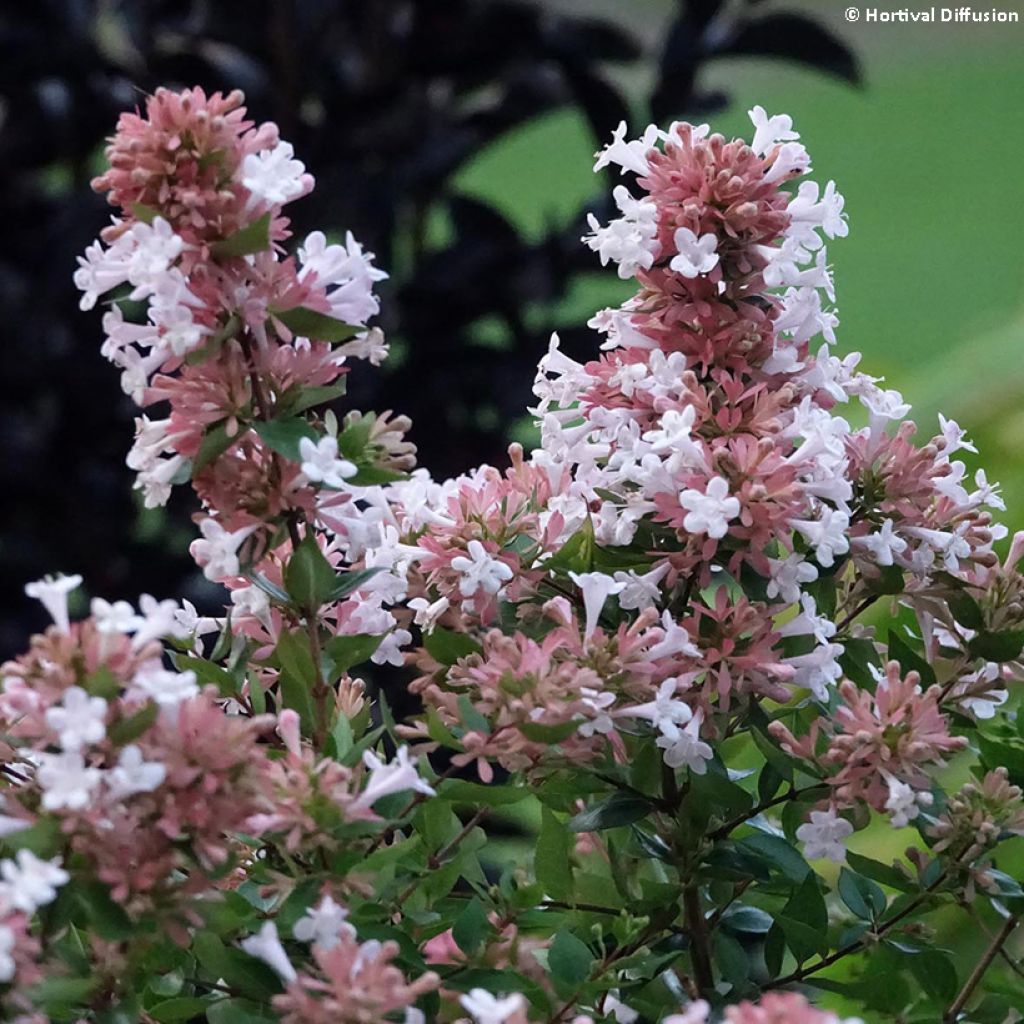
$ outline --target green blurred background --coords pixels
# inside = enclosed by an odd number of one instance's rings
[[[705,84],[725,88],[734,100],[726,114],[713,118],[713,128],[727,134],[750,134],[745,111],[758,102],[771,112],[790,112],[813,158],[816,179],[834,179],[845,197],[851,234],[829,246],[838,289],[839,352],[863,351],[862,370],[884,377],[910,401],[922,433],[931,436],[938,411],[958,419],[980,446],[980,463],[1003,485],[1010,526],[1024,526],[1024,292],[1020,254],[1024,239],[1024,102],[1024,4],[1005,8],[1023,11],[1017,25],[847,23],[844,2],[804,2],[778,6],[811,12],[851,44],[863,65],[865,87],[856,90],[811,71],[765,59],[722,60],[706,69]],[[526,232],[539,236],[545,223],[566,221],[599,184],[590,171],[592,147],[585,128],[572,113],[555,113],[488,149],[463,171],[459,186],[497,205]],[[656,43],[673,6],[664,0],[555,0],[550,6],[626,19]],[[595,309],[619,301],[629,290],[595,261],[595,274],[570,296],[568,312],[585,320]],[[480,323],[480,342],[490,343],[489,324]]]

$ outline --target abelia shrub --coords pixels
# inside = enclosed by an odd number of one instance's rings
[[[1000,556],[999,490],[957,457],[974,449],[954,421],[919,446],[902,396],[832,353],[837,319],[825,243],[848,233],[841,194],[807,179],[811,162],[789,118],[754,107],[751,143],[682,122],[629,139],[622,124],[594,165],[621,169],[616,221],[592,224],[583,242],[638,288],[621,307],[596,313],[594,358],[578,363],[552,339],[535,379],[539,448],[440,482],[416,466],[401,414],[337,411],[352,363],[386,358],[373,288],[383,273],[350,235],[342,244],[316,232],[293,245],[285,209],[314,183],[276,128],[247,121],[240,94],[206,96],[197,89],[151,96],[144,112],[123,115],[96,186],[117,212],[74,276],[87,309],[109,294],[103,351],[142,410],[128,462],[150,507],[189,483],[201,502],[192,554],[207,579],[227,589],[223,618],[204,619],[186,602],[92,600],[88,616],[72,623],[67,601],[82,579],[63,575],[28,584],[55,623],[3,670],[0,965],[5,1020],[42,1021],[562,1024],[840,1024],[842,1020],[1005,1021],[1020,1004],[1019,968],[1011,951],[1024,900],[1015,872],[1024,833],[1024,735],[1010,691],[1023,671],[1022,534]],[[422,710],[397,722],[378,683],[380,666],[404,667]],[[971,961],[944,948],[950,918],[983,933]],[[529,829],[530,843],[502,840],[510,823]],[[906,856],[872,855],[898,841]]]

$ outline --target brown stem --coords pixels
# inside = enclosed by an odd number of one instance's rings
[[[703,996],[711,992],[714,986],[714,978],[707,923],[705,916],[699,888],[696,883],[691,883],[684,888],[683,899],[686,931],[690,941],[690,958],[693,966],[694,978],[699,996]]]
[[[977,987],[991,964],[1020,922],[1020,914],[1008,917],[971,973],[960,992],[944,1015],[942,1024],[953,1024]]]
[[[847,956],[859,951],[868,945],[868,938],[862,938],[850,943],[828,956],[809,966],[800,968],[783,977],[770,982],[763,987],[765,990],[779,988],[799,981],[833,964]],[[949,873],[947,869],[916,899],[909,904],[900,912],[881,924],[870,933],[870,942],[881,936],[917,910],[945,881]]]

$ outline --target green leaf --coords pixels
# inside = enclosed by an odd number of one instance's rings
[[[916,888],[909,878],[894,867],[851,851],[847,851],[847,863],[854,871],[872,880],[904,892],[912,891]]]
[[[870,666],[881,668],[877,649],[873,641],[865,638],[850,638],[842,642],[843,653],[838,660],[845,676],[864,689],[873,692],[876,685]]]
[[[750,969],[750,963],[743,947],[734,937],[723,931],[717,931],[714,936],[713,941],[714,961],[725,980],[731,984],[735,990],[741,990],[746,986]]]
[[[882,595],[894,595],[902,593],[905,588],[904,572],[898,565],[880,566],[877,578],[866,579],[867,586],[871,593]]]
[[[41,817],[35,824],[28,828],[3,836],[2,847],[15,851],[25,849],[42,858],[51,858],[60,850],[63,839],[58,818],[51,817]]]
[[[853,914],[862,920],[872,921],[884,912],[887,902],[885,895],[879,886],[871,880],[855,873],[844,866],[839,874],[838,891],[843,901]]]
[[[791,881],[802,883],[812,874],[810,867],[796,848],[784,838],[765,833],[757,833],[739,840],[737,845],[742,849],[755,854]]]
[[[190,655],[178,654],[173,657],[175,665],[179,671],[191,670],[195,675],[200,685],[212,684],[216,686],[222,696],[227,697],[232,697],[236,695],[238,688],[235,678],[225,668],[206,659]]]
[[[809,872],[802,883],[795,891],[777,918],[786,935],[787,943],[800,963],[815,953],[824,953],[828,947],[826,933],[828,922],[827,909],[816,874]]]
[[[265,964],[239,950],[226,946],[217,935],[208,930],[196,934],[193,941],[192,950],[197,960],[207,974],[214,980],[222,979],[232,988],[244,995],[259,1001],[269,998],[281,990],[280,980]]]
[[[316,441],[318,437],[317,432],[306,419],[298,417],[253,422],[253,429],[269,448],[293,462],[301,461],[299,444],[302,439]]]
[[[486,785],[461,779],[448,779],[437,790],[438,798],[457,804],[468,804],[493,807],[506,806],[520,802],[535,794],[526,786],[514,786],[506,784],[490,784]]]
[[[328,674],[332,681],[353,667],[369,659],[379,646],[384,637],[366,634],[348,634],[333,637],[324,644],[324,652],[330,660],[333,670]]]
[[[572,871],[570,859],[573,843],[569,829],[546,807],[542,807],[541,827],[536,842],[534,861],[535,873],[537,879],[551,898],[564,900],[571,898],[573,887]]]
[[[284,605],[290,604],[291,600],[288,594],[279,586],[268,579],[262,573],[255,572],[248,576],[252,583],[278,603]]]
[[[580,723],[576,721],[568,721],[561,723],[549,725],[537,722],[523,722],[518,724],[517,728],[525,737],[533,742],[554,745],[560,743],[577,732]]]
[[[122,685],[106,665],[101,665],[86,677],[82,684],[83,689],[92,696],[98,696],[108,700],[112,700],[121,694]]]
[[[99,986],[101,978],[97,975],[85,978],[51,976],[31,987],[28,993],[33,1003],[42,1008],[48,1015],[63,1017],[70,1008],[85,1004],[90,996]]]
[[[904,639],[892,628],[888,636],[888,648],[889,658],[898,661],[903,672],[915,671],[919,673],[923,688],[935,685],[937,680],[933,669],[923,657],[912,649]]]
[[[231,437],[227,432],[227,421],[221,421],[207,427],[202,437],[198,451],[192,462],[192,471],[193,477],[214,462],[238,440],[244,431],[240,431]]]
[[[336,581],[325,597],[325,603],[335,603],[350,595],[376,574],[384,570],[382,566],[365,569],[349,571],[335,577]]]
[[[147,1011],[148,1016],[163,1024],[180,1024],[191,1020],[202,1015],[210,1004],[209,1000],[192,997],[175,997],[156,1004]]]
[[[218,259],[237,257],[267,251],[270,247],[270,211],[228,237],[212,243],[210,247],[211,254]]]
[[[206,1017],[208,1024],[273,1024],[280,1018],[270,1010],[262,1006],[243,999],[232,998],[220,1000],[209,1005],[206,1012]]]
[[[284,403],[289,413],[298,413],[341,397],[346,394],[347,385],[344,377],[337,383],[332,385],[314,386],[305,386],[298,388],[293,397],[290,391]]]
[[[289,559],[284,571],[284,582],[286,591],[299,607],[312,615],[327,601],[336,583],[336,573],[321,551],[311,532],[305,536]]]
[[[110,941],[122,941],[131,937],[134,931],[131,920],[122,907],[111,898],[109,888],[100,882],[91,882],[79,881],[74,888],[75,894],[92,927],[100,938]]]
[[[571,572],[588,572],[593,568],[594,552],[594,534],[592,522],[588,519],[559,549],[555,554],[544,563],[545,570],[567,574]]]
[[[283,706],[294,710],[299,714],[303,732],[308,735],[314,730],[314,711],[311,694],[315,679],[315,667],[304,633],[282,633],[275,651],[281,667],[278,685]]]
[[[120,718],[107,731],[108,739],[116,746],[123,746],[132,742],[142,735],[157,721],[160,711],[160,706],[154,701],[150,701],[139,710],[128,716]]]
[[[955,965],[951,958],[936,949],[924,949],[920,953],[905,958],[906,965],[928,995],[945,1005],[955,998],[959,990],[959,982]]]
[[[968,651],[975,657],[994,662],[1005,662],[1017,659],[1024,647],[1024,629],[1015,629],[996,632],[980,632],[968,642]]]
[[[1012,784],[1019,785],[1024,781],[1024,746],[1008,742],[1004,742],[978,733],[977,740],[982,762],[985,768],[990,771],[1000,767],[1007,768]]]
[[[751,934],[766,934],[772,929],[773,919],[771,915],[759,908],[747,905],[733,905],[721,916],[721,922],[723,926],[733,931]]]
[[[349,340],[359,332],[360,328],[350,325],[327,314],[303,307],[297,307],[292,309],[281,311],[274,310],[273,315],[293,333],[309,339],[335,343]]]
[[[486,910],[479,898],[473,897],[453,923],[452,930],[452,936],[459,949],[468,956],[475,954],[482,944],[485,936],[490,927]]]
[[[440,627],[435,627],[433,631],[423,634],[423,642],[429,654],[440,664],[448,666],[453,665],[462,658],[467,657],[472,654],[482,652],[482,647],[469,634],[456,632]]]
[[[556,934],[548,951],[548,969],[555,982],[569,989],[579,988],[588,978],[593,964],[593,956],[587,945],[569,931],[561,929]]]
[[[133,202],[130,207],[132,212],[136,219],[146,224],[152,224],[156,217],[160,215],[160,211],[156,208],[140,202]]]
[[[591,832],[628,825],[641,820],[649,815],[653,809],[651,802],[641,797],[626,792],[617,792],[606,799],[591,805],[571,818],[568,823],[568,829],[573,832]]]
[[[958,589],[953,592],[946,601],[955,620],[961,625],[972,630],[982,630],[985,625],[984,614],[978,601],[964,590]]]

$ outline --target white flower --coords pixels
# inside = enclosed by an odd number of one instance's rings
[[[821,645],[827,643],[835,634],[837,626],[826,616],[818,614],[815,600],[809,593],[801,596],[801,609],[800,613],[777,628],[778,635],[789,636],[813,635],[817,644]]]
[[[101,598],[97,597],[92,599],[90,607],[92,617],[99,632],[105,634],[129,634],[135,632],[142,620],[136,614],[132,606],[126,601],[121,600],[111,603]]]
[[[131,744],[123,748],[119,757],[118,764],[106,774],[105,781],[111,796],[119,800],[135,794],[154,791],[162,784],[166,776],[166,767],[160,762],[148,762],[144,760],[141,750],[135,745]]]
[[[612,142],[606,145],[603,150],[596,154],[596,161],[593,168],[594,172],[613,164],[620,166],[623,173],[631,171],[639,175],[648,174],[649,168],[646,154],[653,148],[662,135],[656,125],[649,125],[640,139],[626,141],[627,124],[622,120],[613,132]]]
[[[916,791],[908,784],[884,772],[889,794],[884,807],[889,812],[891,825],[896,828],[902,828],[918,817],[922,806],[930,806],[933,802],[932,793],[925,791]]]
[[[661,598],[659,584],[668,572],[670,565],[666,562],[661,566],[643,575],[639,575],[634,571],[617,571],[613,578],[624,585],[622,590],[617,595],[620,608],[624,610],[643,610],[657,605]]]
[[[674,240],[677,252],[669,264],[670,268],[686,278],[695,278],[712,270],[720,262],[717,250],[717,237],[712,233],[706,233],[698,237],[690,228],[680,227],[675,231]]]
[[[585,639],[589,639],[596,627],[603,607],[608,597],[623,592],[626,582],[616,582],[612,576],[599,572],[580,573],[570,572],[570,577],[582,591],[585,611]]]
[[[345,921],[349,911],[337,904],[329,895],[325,895],[317,906],[308,908],[304,916],[293,926],[293,936],[300,941],[316,944],[325,950],[330,950],[337,945],[342,934],[355,936],[355,929]]]
[[[505,563],[490,555],[479,540],[474,539],[468,543],[466,556],[458,556],[451,561],[452,569],[461,574],[462,578],[459,583],[459,589],[463,597],[472,597],[479,589],[493,595],[499,593],[505,583],[512,579],[513,575],[512,569]]]
[[[835,510],[828,506],[822,506],[819,520],[792,520],[791,525],[800,532],[815,551],[815,555],[821,566],[827,568],[832,566],[837,555],[846,553],[849,549],[849,540],[847,533],[849,526],[849,517],[844,513]]]
[[[90,804],[93,792],[100,783],[102,775],[101,770],[87,766],[81,753],[72,751],[59,754],[38,753],[40,764],[35,776],[43,792],[42,805],[45,810],[82,810]]]
[[[882,524],[881,529],[877,532],[853,539],[852,543],[867,550],[873,557],[875,562],[881,566],[893,566],[895,557],[905,551],[908,545],[906,541],[894,532],[894,522],[890,519],[886,519]]]
[[[824,643],[818,646],[810,653],[788,657],[783,662],[795,670],[791,682],[793,686],[807,688],[811,690],[816,699],[824,701],[828,699],[830,689],[842,676],[842,669],[838,661],[843,652],[842,644]]]
[[[662,638],[647,650],[647,657],[652,661],[681,654],[690,657],[700,657],[700,651],[693,643],[688,632],[684,626],[673,619],[670,611],[666,609],[661,617]]]
[[[0,925],[0,983],[8,983],[13,979],[15,972],[15,962],[11,954],[15,947],[15,935],[12,929],[5,925]]]
[[[827,810],[813,810],[810,814],[810,821],[800,826],[796,831],[796,836],[804,845],[804,855],[809,860],[826,858],[837,863],[844,862],[846,854],[845,841],[854,831],[852,824],[838,815],[832,807]]]
[[[309,183],[303,163],[294,159],[294,150],[290,143],[281,140],[275,147],[248,155],[243,159],[241,181],[251,194],[250,208],[262,201],[274,205],[281,205],[304,194]]]
[[[611,1016],[617,1024],[634,1024],[639,1018],[639,1013],[628,1006],[619,999],[617,991],[607,993],[604,1004],[604,1012]]]
[[[660,727],[662,735],[657,738],[656,745],[664,750],[664,763],[673,768],[685,766],[699,776],[707,772],[707,761],[713,757],[712,748],[698,737],[703,716],[699,713],[694,715],[686,726],[682,729],[671,721],[663,720]]]
[[[347,232],[345,245],[328,245],[324,233],[315,231],[308,235],[298,253],[300,265],[299,280],[303,281],[312,273],[316,273],[316,286],[332,289],[326,293],[332,316],[350,324],[362,324],[379,312],[379,303],[372,290],[375,282],[387,278],[388,274],[373,265],[374,254],[364,251],[351,232]],[[338,348],[339,352],[359,358],[369,358],[373,365],[378,365],[387,352],[382,333],[377,329]]]
[[[460,1004],[473,1018],[476,1024],[503,1024],[516,1014],[525,1009],[526,1004],[523,995],[518,993],[502,997],[495,997],[482,988],[475,988],[459,997]]]
[[[710,1011],[710,1005],[704,1000],[696,1000],[690,1004],[682,1014],[673,1014],[663,1020],[661,1024],[707,1024],[708,1015]]]
[[[738,499],[729,495],[728,483],[723,477],[717,476],[708,481],[704,494],[696,489],[688,489],[679,493],[680,505],[689,510],[683,521],[684,528],[692,534],[706,534],[713,539],[720,539],[727,533],[729,521],[736,518],[740,512],[740,503]]]
[[[141,621],[136,630],[132,643],[133,649],[138,650],[152,640],[167,637],[180,638],[186,636],[188,632],[179,621],[179,607],[173,599],[159,601],[151,595],[142,594],[139,599],[139,606],[141,614]]]
[[[800,553],[792,553],[783,560],[768,559],[771,575],[766,588],[767,598],[772,599],[778,597],[787,604],[792,604],[800,600],[800,584],[814,582],[818,577],[818,568],[811,563],[807,562]]]
[[[450,603],[447,597],[443,596],[432,602],[425,598],[421,597],[410,600],[407,605],[415,612],[414,620],[415,624],[428,633],[432,632],[438,620],[450,608]]]
[[[237,614],[241,616],[250,616],[261,622],[268,630],[272,629],[271,609],[268,595],[259,587],[254,585],[231,590],[231,602]]]
[[[67,599],[68,594],[82,584],[82,577],[76,574],[72,575],[59,574],[55,576],[47,576],[39,580],[26,584],[24,589],[27,596],[39,600],[53,620],[61,633],[68,634],[70,627]]]
[[[356,465],[347,459],[339,457],[337,437],[327,434],[315,442],[309,438],[302,438],[299,442],[302,473],[313,483],[322,483],[331,488],[340,489],[344,487],[344,481],[354,476],[358,471]]]
[[[601,265],[605,266],[610,261],[618,263],[618,276],[622,279],[634,277],[638,269],[650,269],[660,249],[657,239],[658,223],[658,207],[650,200],[634,198],[625,187],[620,185],[613,192],[616,203],[623,216],[610,222],[606,227],[602,227],[593,214],[587,214],[591,233],[580,239],[592,250],[599,253]]]
[[[180,673],[165,669],[156,661],[141,666],[132,680],[129,695],[136,699],[151,699],[162,707],[173,707],[198,695],[200,691],[195,673],[189,670]]]
[[[371,663],[379,665],[390,664],[400,668],[404,663],[404,656],[401,648],[408,646],[412,641],[412,634],[406,629],[393,629],[382,638],[378,646],[371,656]]]
[[[755,130],[754,137],[751,144],[751,148],[757,155],[762,156],[777,143],[796,140],[800,137],[798,133],[792,130],[793,121],[789,115],[783,114],[769,116],[763,107],[755,105],[748,113]]]
[[[63,868],[59,857],[43,861],[26,848],[18,851],[14,860],[5,860],[0,863],[0,902],[28,914],[34,913],[39,907],[49,904],[56,898],[57,889],[66,884],[70,877]]]
[[[227,531],[215,518],[208,517],[199,524],[202,538],[193,541],[190,549],[193,556],[203,567],[204,576],[213,582],[218,582],[227,577],[238,575],[240,571],[240,564],[237,553],[240,546],[255,530],[256,526],[248,526],[232,532]]]
[[[72,686],[64,692],[61,704],[47,709],[45,716],[46,724],[57,733],[62,749],[67,752],[78,751],[84,746],[100,742],[106,735],[105,724],[108,702],[100,697],[92,697],[80,687]]]
[[[135,300],[143,299],[154,293],[174,262],[183,250],[185,244],[164,218],[157,216],[150,225],[142,221],[135,222],[128,233],[134,244],[128,255],[127,268],[127,279],[134,287],[130,297]]]
[[[242,940],[240,946],[245,953],[264,962],[273,969],[286,984],[293,982],[297,975],[284,950],[279,939],[276,924],[272,921],[265,921],[259,932]]]
[[[407,747],[403,746],[396,751],[394,759],[389,762],[384,762],[369,750],[363,752],[363,762],[370,771],[366,786],[355,802],[356,807],[369,808],[378,800],[385,796],[395,793],[410,790],[432,797],[436,793],[427,782],[421,778],[416,768],[417,758],[409,756]]]
[[[655,700],[617,711],[616,716],[640,718],[650,721],[654,727],[660,731],[666,722],[676,726],[689,724],[693,716],[691,708],[684,702],[676,698],[679,682],[677,678],[673,677],[664,680],[660,685]]]

